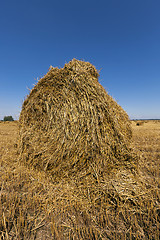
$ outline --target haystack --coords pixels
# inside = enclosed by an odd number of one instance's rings
[[[91,174],[95,176],[98,174],[102,176],[115,168],[122,166],[129,168],[135,168],[135,160],[132,155],[130,147],[130,142],[132,134],[129,120],[127,114],[105,90],[98,81],[99,74],[94,66],[88,62],[81,61],[74,59],[61,68],[55,68],[51,67],[46,75],[38,81],[27,97],[23,104],[19,120],[20,124],[19,132],[20,136],[19,145],[20,161],[30,166],[49,172],[55,177],[66,177],[78,174]]]

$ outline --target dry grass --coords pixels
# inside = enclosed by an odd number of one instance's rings
[[[115,168],[124,167],[135,170],[136,166],[137,160],[130,148],[130,142],[132,135],[129,119],[127,114],[105,90],[102,85],[98,82],[98,73],[95,67],[90,63],[74,59],[61,68],[51,68],[45,76],[39,80],[24,101],[20,115],[19,121],[20,125],[19,136],[19,150],[20,156],[19,158],[21,163],[30,166],[46,171],[54,177],[56,181],[60,179],[69,178],[74,175],[91,175],[98,180],[97,175],[101,178]]]
[[[160,122],[149,121],[140,126],[136,126],[136,122],[132,122],[133,134],[133,146],[140,156],[139,167],[139,171],[140,175],[134,176],[128,176],[124,169],[116,172],[109,179],[107,178],[100,182],[94,182],[89,176],[85,178],[85,183],[82,176],[81,181],[77,182],[75,178],[70,181],[62,181],[55,183],[45,172],[39,171],[19,165],[16,144],[17,140],[18,122],[8,123],[0,123],[0,190],[0,231],[1,239],[86,239],[152,239],[159,240],[160,200],[159,190],[160,184],[159,166],[160,164]],[[94,170],[96,175],[96,168]]]

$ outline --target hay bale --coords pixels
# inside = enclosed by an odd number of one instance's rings
[[[135,160],[133,157],[129,146],[132,134],[129,120],[126,113],[107,93],[98,81],[99,74],[94,66],[87,62],[74,59],[60,69],[51,67],[46,75],[40,79],[24,102],[22,108],[19,121],[20,125],[19,132],[19,143],[20,161],[30,166],[50,172],[55,177],[63,177],[78,174],[103,174],[114,168],[121,166],[126,166],[130,168],[134,167]]]
[[[144,121],[139,121],[135,124],[138,126],[142,126],[144,123]]]

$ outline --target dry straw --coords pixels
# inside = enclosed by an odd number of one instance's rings
[[[19,145],[20,161],[28,165],[38,169],[47,171],[52,174],[55,178],[62,178],[79,175],[91,175],[98,179],[98,175],[102,177],[107,173],[122,166],[126,168],[135,169],[136,161],[130,148],[130,142],[132,134],[129,120],[126,113],[107,93],[98,81],[99,74],[94,66],[90,63],[74,59],[60,69],[51,67],[46,75],[40,79],[24,102],[20,116],[20,127],[19,131],[20,135]]]

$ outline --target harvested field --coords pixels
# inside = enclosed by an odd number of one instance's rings
[[[19,121],[11,123],[0,122],[1,147],[0,152],[0,176],[2,180],[0,192],[1,199],[0,204],[0,227],[1,239],[55,239],[59,240],[72,239],[92,239],[96,240],[113,239],[159,239],[160,201],[159,191],[160,123],[155,121],[149,122],[144,121],[130,122],[127,114],[108,94],[98,82],[98,73],[94,66],[89,63],[74,59],[60,69],[51,67],[46,75],[38,82],[24,101]]]
[[[98,73],[94,66],[88,63],[74,59],[61,69],[55,68],[50,68],[49,72],[38,82],[24,101],[19,121],[12,123],[0,123],[1,145],[1,176],[2,180],[1,191],[0,213],[2,217],[0,223],[1,239],[81,239],[92,239],[96,240],[109,239],[158,239],[159,235],[160,202],[159,195],[159,135],[160,127],[159,122],[130,122],[126,112],[111,98],[98,81]],[[156,139],[155,145],[147,147],[150,142]]]
[[[0,123],[0,170],[1,188],[0,192],[1,196],[0,207],[0,229],[1,239],[154,239],[159,240],[160,202],[160,197],[159,193],[160,181],[159,169],[160,165],[160,122],[156,121],[149,121],[140,126],[136,126],[136,122],[132,122],[133,136],[133,145],[140,156],[139,169],[144,185],[143,191],[140,190],[139,196],[129,198],[123,201],[118,196],[112,195],[115,191],[110,192],[106,189],[111,187],[103,182],[99,183],[96,187],[92,186],[93,183],[86,179],[85,185],[72,182],[69,183],[64,181],[54,184],[51,178],[44,171],[39,171],[19,165],[16,146],[18,130],[18,123]],[[117,178],[117,182],[122,182],[121,173]],[[90,191],[95,188],[94,194]]]

